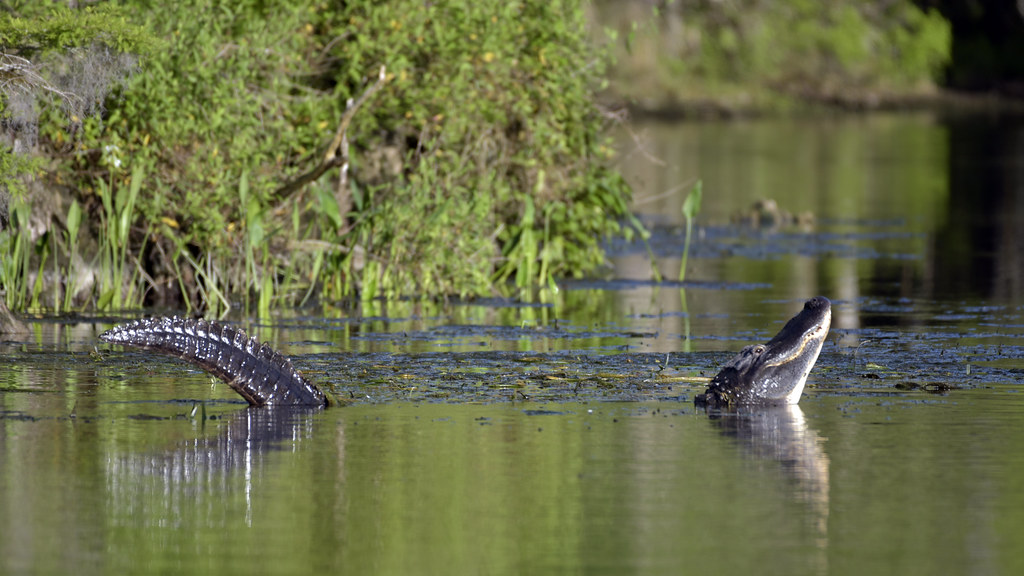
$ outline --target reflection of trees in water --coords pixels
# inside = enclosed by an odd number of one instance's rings
[[[247,520],[251,520],[253,479],[259,477],[268,454],[272,451],[286,448],[313,435],[315,416],[322,410],[313,408],[264,407],[246,409],[226,417],[227,421],[217,433],[179,444],[163,452],[111,456],[107,462],[107,479],[115,516],[130,515],[157,519],[161,522],[174,522],[180,519],[184,509],[194,507],[201,501],[215,502],[233,492],[238,485],[238,477],[243,479]],[[150,510],[155,505],[160,510]]]
[[[946,221],[936,232],[928,259],[923,288],[927,296],[962,298],[966,296],[990,297],[1007,302],[1018,303],[1024,293],[1024,117],[986,117],[972,115],[947,119],[950,146],[948,162],[950,197]]]
[[[827,560],[824,554],[828,541],[829,495],[830,486],[828,457],[823,449],[824,440],[812,429],[808,427],[802,411],[796,404],[787,406],[764,407],[748,411],[712,413],[710,420],[725,435],[734,439],[753,457],[779,462],[793,483],[795,496],[809,505],[817,537],[817,548],[822,552],[820,568],[826,568]]]
[[[637,192],[633,207],[654,232],[666,236],[661,246],[682,245],[679,221],[687,178],[702,177],[706,191],[699,223],[705,227],[686,278],[711,282],[770,282],[770,291],[687,289],[693,335],[735,335],[762,327],[765,319],[781,313],[773,298],[804,298],[817,292],[840,302],[832,327],[853,332],[865,326],[860,306],[874,299],[988,299],[1011,305],[1024,303],[1024,115],[966,113],[945,116],[928,112],[872,115],[799,121],[769,119],[740,123],[675,123],[636,120],[631,127],[644,135],[645,152],[664,161],[666,166],[655,165],[639,152],[624,156],[623,170]],[[813,211],[820,224],[812,234],[752,232],[725,227],[729,215],[760,198],[771,198],[791,212]],[[661,335],[685,332],[676,291],[639,287],[617,294],[617,309],[657,315],[646,322]],[[649,278],[650,264],[644,249],[617,254],[613,260],[618,278]],[[655,252],[661,271],[670,278],[678,269],[679,254]],[[653,351],[670,352],[680,349],[677,339],[662,338],[648,344]],[[915,317],[883,319],[874,310],[870,323],[913,324]],[[741,255],[731,247],[766,247],[766,256]],[[620,137],[623,151],[639,150],[629,133]],[[697,350],[721,350],[724,345],[695,340]],[[843,346],[857,346],[856,334],[843,333]]]

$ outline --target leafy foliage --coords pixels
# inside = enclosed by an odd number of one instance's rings
[[[49,4],[41,2],[22,6],[22,16],[7,14],[0,16],[0,45],[7,51],[14,49],[21,53],[60,50],[102,44],[120,52],[133,52],[141,54],[148,54],[157,48],[159,43],[142,29],[128,22],[120,8],[112,4],[106,4],[74,11],[58,3]]]
[[[4,105],[4,116],[9,122],[4,131],[11,131],[10,120],[16,125],[31,124],[33,134],[38,115],[37,102],[59,99],[67,116],[77,123],[79,118],[102,110],[104,100],[112,87],[123,77],[133,71],[138,57],[152,52],[160,44],[141,27],[130,23],[115,5],[110,4],[78,10],[47,3],[36,3],[20,7],[24,15],[19,17],[7,12],[0,17],[0,92]]]
[[[85,116],[102,114],[107,96],[134,70],[138,55],[151,51],[158,43],[140,27],[130,23],[113,4],[73,11],[57,3],[11,2],[0,19],[0,132],[7,140],[0,147],[0,232],[10,224],[8,232],[0,235],[0,249],[6,256],[0,264],[0,282],[6,301],[18,308],[42,306],[42,296],[51,296],[54,308],[63,307],[69,306],[76,289],[74,264],[78,259],[78,233],[82,220],[81,206],[74,198],[64,199],[58,190],[28,198],[28,184],[44,173],[43,167],[51,163],[38,148],[39,122],[47,122],[75,133]],[[70,205],[64,221],[65,233],[52,229],[60,216],[53,213],[54,206]],[[62,140],[50,153],[65,153]],[[56,183],[63,183],[59,170],[54,173]],[[43,269],[52,262],[52,269]]]
[[[611,152],[600,135],[605,120],[593,103],[592,92],[600,80],[601,58],[588,46],[581,9],[574,3],[440,2],[326,2],[188,0],[176,3],[126,3],[168,47],[152,54],[103,118],[90,119],[74,135],[59,125],[48,134],[51,142],[72,143],[79,152],[64,172],[81,192],[84,210],[105,222],[119,220],[107,198],[136,181],[126,176],[142,166],[146,181],[132,208],[137,217],[129,245],[151,292],[171,289],[191,304],[218,307],[231,303],[231,295],[258,296],[261,310],[273,302],[295,303],[315,293],[330,298],[417,295],[475,295],[509,291],[508,279],[524,294],[563,275],[580,275],[604,262],[600,238],[621,232],[619,220],[627,214],[628,187],[607,165]],[[348,164],[344,185],[335,171],[294,192],[287,185],[318,163],[349,101],[365,91],[382,65],[388,70],[384,86],[354,116],[347,130]]]
[[[618,231],[617,219],[626,214],[625,187],[617,176],[603,167],[609,156],[598,135],[602,120],[591,101],[601,63],[588,50],[580,10],[575,3],[392,2],[386,10],[372,2],[351,2],[333,23],[332,36],[349,33],[353,42],[339,44],[335,58],[372,66],[385,62],[394,76],[373,110],[378,123],[390,127],[404,173],[400,186],[380,188],[364,211],[372,229],[386,232],[368,239],[370,253],[387,254],[385,267],[407,272],[392,285],[400,290],[418,283],[430,283],[444,293],[483,293],[492,288],[489,279],[515,277],[517,286],[528,288],[556,276],[581,273],[601,263],[600,236]],[[362,148],[370,150],[377,146],[362,134],[375,134],[377,129],[364,123],[356,126]],[[351,96],[353,77],[337,76],[343,97]],[[365,162],[354,171],[371,182],[380,178]]]

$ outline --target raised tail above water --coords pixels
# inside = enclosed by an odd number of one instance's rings
[[[172,317],[161,317],[135,321],[114,327],[99,336],[105,342],[144,349],[183,359],[219,377],[253,406],[276,405],[309,406],[328,406],[330,402],[326,394],[315,384],[305,379],[292,365],[288,358],[272,349],[267,343],[260,344],[255,338],[251,338],[241,329],[213,322]]]

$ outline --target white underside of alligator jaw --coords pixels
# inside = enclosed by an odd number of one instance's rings
[[[813,335],[816,341],[813,344],[815,348],[813,355],[809,360],[801,374],[799,380],[784,399],[784,403],[793,405],[798,404],[810,372],[813,368],[820,354],[821,349],[830,327],[831,319],[831,310],[829,310],[822,323],[818,327],[815,334]]]
[[[803,375],[798,383],[783,400],[783,403],[791,405],[795,405],[799,403],[809,372],[808,372],[803,374]]]

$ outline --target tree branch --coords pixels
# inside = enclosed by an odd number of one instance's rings
[[[348,150],[346,132],[355,114],[362,105],[382,86],[386,79],[386,67],[382,65],[379,72],[377,80],[365,90],[361,96],[354,102],[350,99],[332,140],[326,150],[320,163],[312,169],[279,188],[274,192],[273,197],[279,199],[286,198],[299,189],[316,180],[330,169],[342,165],[343,174],[347,173],[348,159]]]

